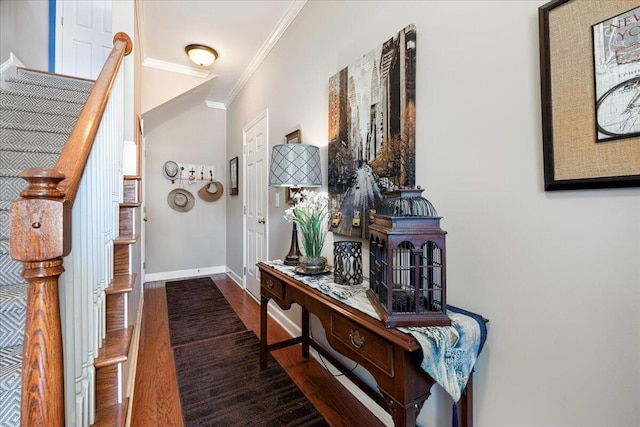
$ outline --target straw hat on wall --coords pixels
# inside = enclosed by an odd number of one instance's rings
[[[167,201],[170,207],[175,210],[179,212],[187,212],[192,209],[195,203],[195,199],[192,193],[182,188],[178,188],[171,191],[167,197]]]
[[[204,185],[198,192],[199,197],[204,200],[210,202],[216,201],[222,196],[223,192],[223,185],[218,181],[213,180]]]

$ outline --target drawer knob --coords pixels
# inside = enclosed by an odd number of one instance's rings
[[[352,345],[357,348],[362,348],[365,344],[365,337],[357,330],[355,330],[355,331],[351,329],[349,334]]]
[[[266,283],[266,287],[271,290],[272,289],[274,288],[274,284],[272,280],[271,279],[267,279]]]

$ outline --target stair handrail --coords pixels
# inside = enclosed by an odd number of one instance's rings
[[[129,55],[133,47],[130,37],[126,33],[120,32],[113,37],[113,47],[98,78],[54,168],[32,168],[24,170],[20,176],[28,182],[28,187],[21,194],[21,198],[10,205],[10,255],[14,260],[21,261],[24,267],[22,276],[27,282],[27,303],[22,365],[21,426],[65,426],[63,347],[58,285],[58,278],[64,271],[63,258],[71,252],[71,212],[85,168],[115,80],[124,56]]]
[[[132,49],[132,41],[126,33],[119,32],[114,37],[114,46],[96,82],[60,156],[56,164],[55,169],[63,173],[66,178],[58,184],[58,189],[65,193],[65,198],[73,204],[81,178],[103,115],[114,82],[123,57],[129,54]]]

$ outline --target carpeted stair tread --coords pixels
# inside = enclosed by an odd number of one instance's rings
[[[9,241],[6,239],[1,239],[0,242],[0,255],[7,254],[9,253]]]
[[[0,129],[10,129],[31,132],[40,132],[47,133],[62,134],[69,135],[72,129],[72,126],[58,127],[59,126],[42,125],[27,123],[20,123],[0,121]]]
[[[10,87],[19,88],[23,85],[27,85],[31,87],[37,87],[57,90],[67,92],[76,92],[80,94],[85,94],[82,96],[87,97],[91,90],[91,87],[86,87],[61,83],[56,81],[45,81],[35,80],[31,78],[17,77],[11,77],[4,80]]]
[[[57,74],[53,74],[45,72],[27,69],[18,67],[17,69],[16,78],[25,79],[36,82],[42,82],[49,83],[54,82],[58,85],[62,85],[68,87],[82,88],[90,91],[96,81]]]
[[[8,391],[20,385],[20,372],[22,353],[22,346],[16,346],[12,347],[0,348],[0,391]]]
[[[75,112],[63,110],[48,108],[36,105],[32,105],[26,106],[0,100],[0,110],[6,110],[26,112],[37,113],[48,115],[58,115],[74,117],[77,119],[77,115]]]
[[[77,120],[77,114],[60,111],[58,112],[51,109],[29,107],[12,104],[0,104],[0,122],[13,123],[28,123],[33,125],[59,127],[60,128],[72,128]]]
[[[0,152],[5,151],[19,151],[27,153],[48,153],[52,154],[56,153],[60,154],[65,143],[59,144],[44,144],[40,145],[36,144],[32,144],[29,142],[20,143],[8,142],[3,142],[0,148]]]
[[[21,283],[25,280],[21,276],[23,268],[21,263],[17,262],[10,257],[9,250],[9,241],[3,238],[0,242],[0,270],[2,273],[0,276],[0,287],[13,285],[17,283]]]
[[[0,177],[11,178],[19,178],[19,176],[23,170],[24,169],[8,168],[4,168],[0,167]],[[0,196],[2,200],[6,200],[4,197]],[[10,199],[15,201],[15,198]]]
[[[51,109],[58,108],[62,110],[70,110],[80,112],[83,107],[86,100],[81,100],[63,97],[49,96],[37,96],[36,94],[22,93],[22,92],[5,89],[0,89],[0,97],[4,98],[5,102],[23,106],[40,107]]]
[[[22,354],[23,350],[22,346],[16,346],[7,348],[0,348],[0,426],[16,426],[20,425],[20,407]]]
[[[9,213],[8,209],[4,209],[1,205],[0,207],[0,239],[8,239],[9,237]]]
[[[0,188],[4,189],[0,193],[0,203],[3,210],[9,210],[10,203],[18,199],[22,190],[27,187],[27,182],[23,179],[16,176],[1,176],[2,172],[0,170]]]
[[[88,95],[88,92],[80,92],[73,90],[45,86],[37,83],[21,82],[12,82],[6,86],[8,90],[18,91],[26,95],[34,94],[40,97],[49,98],[51,97],[85,101]]]
[[[23,344],[25,322],[26,310],[26,305],[27,283],[16,284],[4,286],[0,286],[0,323],[2,326],[0,329],[0,348],[13,347],[18,346]]]
[[[63,147],[70,135],[63,133],[51,133],[35,131],[29,131],[14,129],[0,129],[2,133],[2,138],[3,146],[5,143],[12,144],[19,144],[24,143],[28,146],[32,147],[41,144],[44,146],[49,146],[53,145]]]
[[[18,169],[23,170],[27,168],[44,167],[51,167],[56,164],[59,157],[59,153],[42,153],[36,152],[32,153],[28,153],[13,151],[0,151],[0,168],[9,169]]]

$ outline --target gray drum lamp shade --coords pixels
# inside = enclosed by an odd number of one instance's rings
[[[271,160],[271,164],[269,178],[269,185],[279,187],[290,187],[294,186],[305,187],[318,187],[322,185],[321,171],[319,151],[317,146],[305,144],[280,144],[273,147]]]

